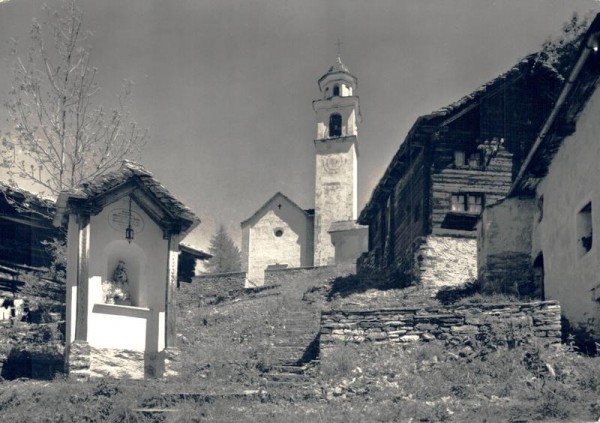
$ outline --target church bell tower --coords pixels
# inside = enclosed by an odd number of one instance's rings
[[[314,266],[322,266],[333,264],[335,256],[335,250],[328,232],[334,222],[355,221],[357,217],[357,127],[361,120],[359,99],[354,93],[357,86],[357,79],[342,62],[339,53],[336,62],[318,81],[321,98],[312,102],[317,120],[317,131],[315,140],[316,154],[314,243]]]

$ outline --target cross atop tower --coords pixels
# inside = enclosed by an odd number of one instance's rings
[[[337,49],[337,55],[339,59],[341,56],[341,47],[343,44],[344,43],[339,40],[341,39],[338,39],[336,43]]]

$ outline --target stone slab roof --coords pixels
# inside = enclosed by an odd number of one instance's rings
[[[558,100],[541,130],[508,195],[532,195],[540,181],[546,176],[553,158],[566,138],[575,132],[577,122],[588,101],[594,93],[600,81],[600,53],[597,46],[600,41],[600,12],[592,22],[581,43],[579,53],[573,60],[570,76],[564,84]],[[592,48],[595,43],[596,49]]]
[[[92,181],[84,182],[80,185],[80,191],[89,199],[102,195],[135,178],[146,188],[150,191],[153,195],[172,216],[192,221],[200,220],[190,209],[177,199],[160,183],[153,177],[152,173],[148,171],[140,165],[131,161],[125,160],[120,168],[116,170],[100,176]]]
[[[200,220],[190,209],[177,199],[159,182],[153,177],[152,173],[139,164],[131,161],[125,160],[119,168],[98,177],[91,181],[83,182],[77,190],[63,192],[59,197],[59,213],[66,212],[63,208],[69,200],[92,203],[96,200],[128,184],[133,184],[155,200],[167,214],[173,219],[183,222],[183,231],[187,231],[199,224]]]
[[[40,212],[37,214],[41,217],[49,219],[55,214],[56,210],[55,202],[53,200],[17,187],[11,186],[0,182],[0,194],[10,203],[14,203],[14,206],[24,210],[29,210],[33,212]]]
[[[467,95],[452,103],[437,110],[432,112],[429,116],[444,117],[449,116],[476,102],[482,98],[492,93],[503,84],[528,72],[542,74],[546,74],[560,82],[565,80],[556,69],[549,64],[539,59],[539,54],[535,53],[525,57],[507,71],[498,76],[490,81],[485,83]]]
[[[548,77],[559,83],[565,79],[550,65],[540,60],[537,53],[528,56],[521,60],[507,71],[490,81],[482,85],[469,94],[450,104],[428,114],[420,116],[410,130],[391,161],[379,182],[375,188],[369,201],[360,214],[357,223],[366,225],[372,215],[377,209],[377,204],[403,175],[407,168],[402,169],[402,163],[406,162],[409,151],[409,146],[421,146],[423,138],[429,138],[435,129],[443,125],[456,116],[460,116],[463,111],[477,105],[483,99],[494,94],[506,84],[515,81],[527,73],[540,77]]]
[[[179,246],[181,252],[184,252],[189,254],[200,260],[207,260],[213,257],[212,255],[187,243],[180,243]]]

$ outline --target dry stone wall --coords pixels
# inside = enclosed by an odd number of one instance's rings
[[[541,344],[546,345],[560,343],[561,336],[560,305],[555,301],[506,304],[473,304],[448,307],[405,308],[370,310],[335,310],[323,312],[321,318],[320,345],[322,355],[326,355],[329,348],[340,344],[372,342],[381,343],[404,343],[420,341],[444,340],[449,341],[453,338],[462,338],[470,336],[500,345],[521,344]]]
[[[133,379],[143,379],[145,374],[145,353],[140,351],[136,351],[120,349],[90,347],[90,360],[89,377],[108,377],[120,379],[122,378]]]
[[[502,292],[517,295],[532,295],[540,298],[541,288],[537,289],[533,286],[532,267],[532,227],[537,209],[534,199],[509,198],[485,209],[477,226],[478,240],[478,277],[484,292]]]

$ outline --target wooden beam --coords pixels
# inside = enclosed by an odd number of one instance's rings
[[[88,309],[89,287],[89,257],[90,235],[90,215],[79,215],[79,232],[78,255],[77,278],[77,297],[76,320],[75,341],[87,341],[88,325]]]

